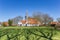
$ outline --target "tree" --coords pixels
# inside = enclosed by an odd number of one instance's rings
[[[60,18],[57,18],[57,20],[60,24]]]
[[[9,19],[8,22],[9,26],[12,26],[12,20]]]
[[[32,16],[32,17],[36,19],[42,23],[43,22],[42,15],[44,15],[40,12],[34,12]]]
[[[42,23],[46,24],[44,25],[51,23],[49,22],[53,21],[53,18],[51,17],[47,14],[46,14],[39,12],[34,12],[33,14],[33,18],[35,18]]]
[[[60,28],[60,18],[57,18],[57,22],[59,23],[56,24],[56,28]]]
[[[48,24],[53,21],[53,18],[51,17],[47,14],[43,14],[43,21],[45,25]]]
[[[11,19],[13,23],[11,24],[15,25],[18,25],[18,22],[24,18],[20,16],[18,16],[16,17]]]

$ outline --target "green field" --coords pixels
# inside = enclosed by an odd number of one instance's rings
[[[0,40],[56,40],[60,40],[60,31],[58,30],[53,29],[55,28],[47,27],[0,27]],[[52,39],[50,39],[50,38],[51,38]]]

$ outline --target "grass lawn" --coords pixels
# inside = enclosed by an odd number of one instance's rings
[[[41,37],[37,35],[35,35],[28,31],[30,30],[35,33],[41,35],[43,35],[39,32],[35,30],[39,30],[43,32],[44,32],[44,33],[46,36],[48,32],[51,32],[51,29],[54,29],[50,27],[0,27],[0,40],[44,40],[48,40],[48,39]],[[53,35],[52,39],[55,40],[60,40],[60,31],[59,30],[55,30],[53,31]],[[9,38],[10,38],[11,39],[9,39]],[[38,38],[39,38],[40,39],[38,39]]]

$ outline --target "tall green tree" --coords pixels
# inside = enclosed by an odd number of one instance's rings
[[[8,22],[9,26],[12,26],[12,20],[9,19]]]

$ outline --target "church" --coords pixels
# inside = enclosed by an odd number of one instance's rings
[[[21,26],[40,26],[41,24],[41,22],[34,18],[28,16],[28,12],[26,12],[26,14],[25,19],[18,22],[18,25]]]

